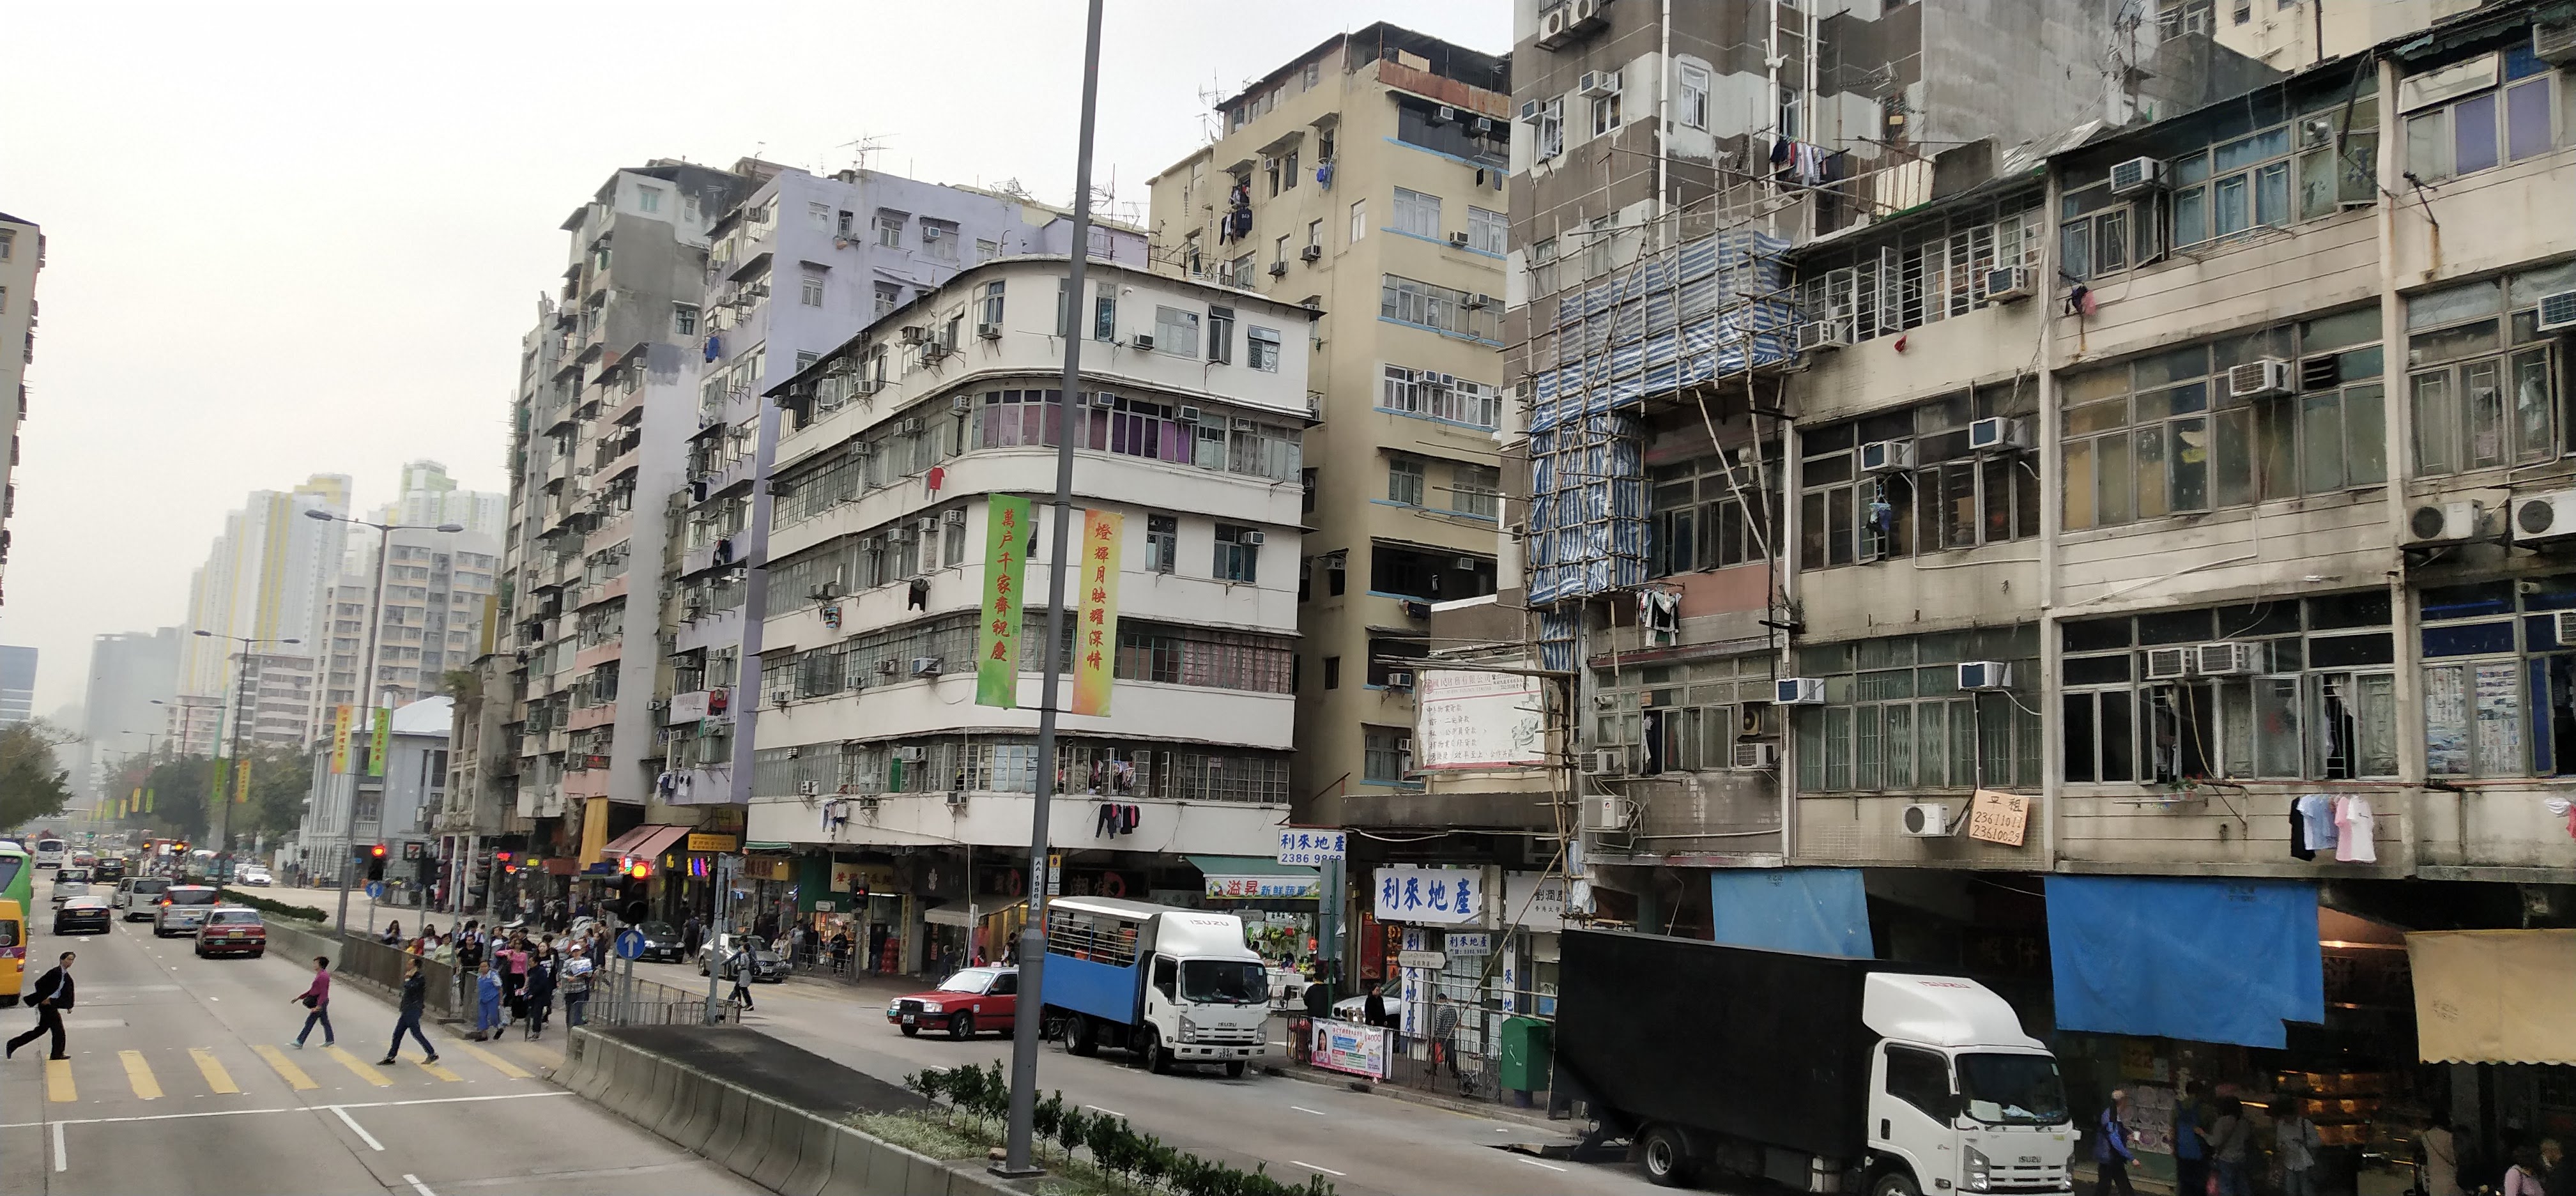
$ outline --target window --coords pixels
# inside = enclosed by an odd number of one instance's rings
[[[904,228],[908,217],[905,213],[891,210],[881,209],[876,212],[873,222],[876,233],[876,241],[880,246],[900,248],[903,243]]]
[[[1528,248],[1526,262],[1529,277],[1530,295],[1534,297],[1552,294],[1558,289],[1558,241],[1553,237],[1530,243]]]
[[[1309,220],[1306,232],[1306,247],[1321,250],[1324,246],[1324,235],[1322,231],[1324,223],[1321,219]]]
[[[1000,256],[1001,247],[998,241],[979,239],[975,243],[975,260],[979,263],[991,261]]]
[[[881,317],[892,311],[901,304],[901,286],[895,283],[880,281],[874,284],[874,316]]]
[[[2539,294],[2576,286],[2576,262],[2513,277],[2472,283],[2409,298],[2407,396],[2414,416],[2416,472],[2429,475],[2556,460],[2570,433],[2556,393],[2556,351],[2551,340],[2538,334],[2534,309]]]
[[[695,305],[675,303],[673,307],[672,326],[674,335],[681,337],[694,337],[698,331],[699,319],[699,309]]]
[[[1381,543],[1371,545],[1368,590],[1373,593],[1430,602],[1487,596],[1496,591],[1496,565],[1490,558],[1445,552],[1434,552]]]
[[[935,260],[954,262],[958,259],[959,226],[953,222],[924,218],[921,222],[921,232],[924,254]]]
[[[1507,249],[1509,221],[1507,214],[1472,206],[1468,207],[1468,248],[1501,256]]]
[[[833,210],[830,204],[809,202],[807,206],[810,225],[818,231],[829,233],[835,230]]]
[[[1349,224],[1348,243],[1357,244],[1365,238],[1368,228],[1365,199],[1352,201],[1349,210]]]
[[[1967,431],[1971,416],[1979,414],[1965,392],[1802,436],[1801,568],[1820,568],[1993,544],[2038,534],[2039,502],[2037,462],[2024,452],[1980,456],[1968,450]],[[1859,468],[1860,447],[1878,441],[1909,442],[1914,459],[1911,469],[1869,473]],[[2012,401],[2008,386],[1987,393],[1988,409]],[[1669,532],[1677,544],[1684,529],[1667,517]],[[1722,545],[1716,558],[1722,563],[1728,556]]]
[[[1498,425],[1500,400],[1495,388],[1447,374],[1389,365],[1382,367],[1382,384],[1377,406],[1379,410],[1440,420],[1480,428],[1492,428]]]
[[[15,230],[0,229],[0,261],[6,261],[11,260],[14,249]]]
[[[1220,523],[1216,525],[1213,577],[1228,582],[1253,583],[1257,582],[1257,564],[1262,534],[1259,530],[1238,525]]]
[[[1207,360],[1217,363],[1230,363],[1233,358],[1233,335],[1236,315],[1231,307],[1211,306],[1208,310],[1207,319],[1208,327]]]
[[[825,288],[823,271],[807,267],[802,273],[800,292],[800,303],[804,306],[818,308],[824,306],[824,298]]]
[[[1440,198],[1399,187],[1394,189],[1393,228],[1396,231],[1437,240],[1441,235]]]
[[[1147,567],[1151,573],[1174,574],[1177,558],[1177,517],[1169,515],[1149,515],[1147,523]]]
[[[1409,506],[1422,506],[1425,490],[1426,465],[1421,458],[1398,454],[1390,458],[1388,470],[1388,501]]]
[[[1273,261],[1283,266],[1289,257],[1290,235],[1282,233],[1274,238],[1274,252]]]
[[[1280,187],[1282,191],[1295,189],[1298,184],[1300,170],[1298,153],[1292,149],[1284,155],[1281,161],[1282,175]]]
[[[1281,352],[1280,334],[1276,330],[1253,326],[1247,328],[1247,363],[1251,368],[1264,372],[1277,372],[1280,366]]]
[[[2455,84],[2444,89],[2456,95],[2461,85],[2482,90],[2406,116],[2406,171],[2427,181],[2470,173],[2541,154],[2552,148],[2552,72],[2523,45],[2506,50],[2501,60],[2489,56],[2431,72],[2428,79]],[[2500,69],[2504,83],[2494,87]],[[2567,87],[2564,78],[2554,85]]]
[[[661,188],[648,186],[638,186],[636,194],[637,209],[641,213],[654,214],[660,211],[663,192]]]
[[[1951,1119],[1950,1102],[1951,1089],[1947,1064],[1942,1056],[1932,1052],[1890,1045],[1886,1049],[1886,1092],[1946,1126]]]
[[[1158,306],[1156,316],[1155,351],[1195,358],[1198,353],[1199,316],[1193,312],[1166,306]]]
[[[1381,318],[1493,343],[1499,336],[1497,314],[1487,304],[1470,304],[1471,296],[1464,292],[1390,274],[1382,277]]]
[[[1826,705],[1796,708],[1792,716],[1798,743],[1799,790],[1808,793],[2039,785],[2041,761],[2041,719],[2025,707],[2041,686],[2033,671],[2038,655],[2038,627],[2021,625],[1800,648],[1795,673],[1825,679]],[[1973,660],[2001,661],[2013,666],[2017,693],[1958,691],[1955,664]]]
[[[1105,342],[1114,342],[1116,338],[1116,284],[1103,282],[1095,285],[1095,299],[1093,323],[1093,339]]]
[[[1744,449],[1732,449],[1723,463],[1717,455],[1655,468],[1650,475],[1649,573],[1654,576],[1756,563],[1766,560],[1765,545],[1777,548],[1777,494],[1762,481],[1781,477],[1777,442],[1763,444],[1760,467]]]
[[[1685,64],[1679,67],[1679,107],[1678,118],[1684,127],[1703,130],[1708,127],[1710,78],[1708,69]]]
[[[2349,100],[2338,94],[2295,121],[2263,129],[2172,160],[2168,170],[2174,186],[2171,202],[2172,244],[2185,246],[2244,233],[2248,230],[2330,215],[2345,205],[2368,203],[2376,193],[2377,99],[2367,95]],[[2142,244],[2153,210],[2138,208]],[[2087,203],[2108,202],[2106,184],[2102,195]],[[2096,262],[2093,274],[2115,268]]]
[[[1390,727],[1364,726],[1364,760],[1363,781],[1382,784],[1406,784],[1412,768],[1412,742],[1409,730]]]
[[[978,323],[997,329],[1003,325],[1005,310],[1005,282],[997,279],[987,283],[983,288]]]
[[[1614,133],[1622,125],[1622,95],[1615,93],[1592,98],[1590,106],[1592,135],[1597,137]]]
[[[1691,662],[1594,671],[1596,693],[1600,695],[1589,745],[1623,750],[1639,770],[1654,773],[1714,770],[1730,767],[1737,740],[1776,737],[1779,727],[1766,713],[1773,693],[1773,663],[1765,656],[1740,656]]]
[[[1535,161],[1546,161],[1561,155],[1564,149],[1563,98],[1550,99],[1539,111],[1535,129],[1533,157]]]
[[[2376,341],[2379,316],[2373,307],[2161,353],[2118,366],[2069,376],[2059,390],[2063,404],[2064,527],[2070,531],[2379,484],[2386,480],[2382,352]],[[2240,398],[2232,394],[2229,371],[2267,358],[2288,362],[2290,392]]]
[[[1454,512],[1490,519],[1498,519],[1501,504],[1499,468],[1458,462],[1452,468],[1452,489],[1450,505]]]
[[[1341,660],[1340,656],[1326,656],[1322,660],[1323,688],[1330,690],[1339,689]]]
[[[1250,288],[1254,286],[1258,273],[1254,254],[1246,253],[1232,260],[1227,266],[1225,275],[1220,281],[1241,288]]]

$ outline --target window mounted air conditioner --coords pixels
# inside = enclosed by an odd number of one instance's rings
[[[1156,345],[1155,336],[1141,332],[1131,335],[1131,347],[1139,351],[1149,352],[1154,350]]]
[[[2576,537],[2576,490],[2561,490],[2513,498],[2511,505],[2512,538],[2519,543],[2543,543]]]
[[[1242,531],[1238,536],[1237,543],[1246,546],[1261,546],[1265,541],[1265,533],[1260,530],[1255,529]]]
[[[1538,100],[1527,100],[1520,106],[1519,121],[1530,123],[1538,121],[1543,112],[1543,106]]]
[[[879,392],[883,384],[881,380],[874,378],[864,378],[858,380],[853,387],[853,393],[862,396],[871,396]]]
[[[1913,803],[1905,806],[1902,815],[1902,831],[1906,836],[1926,838],[1945,837],[1950,833],[1950,820],[1948,808],[1940,803]]]
[[[1797,331],[1797,349],[1802,352],[1838,350],[1849,346],[1850,340],[1843,331],[1839,319],[1833,316],[1800,324]]]
[[[1595,98],[1619,95],[1622,90],[1622,75],[1615,71],[1586,71],[1579,78],[1578,90],[1585,97]]]
[[[2193,650],[2186,647],[2158,647],[2147,649],[2144,654],[2144,675],[2147,680],[2175,680],[2189,676]]]
[[[2576,646],[2576,609],[2553,612],[2553,628],[2558,647]]]
[[[1195,424],[1202,421],[1201,410],[1194,406],[1183,405],[1177,408],[1175,417],[1178,422]]]
[[[902,667],[901,662],[893,658],[889,657],[878,662],[877,671],[881,676],[896,676]]]
[[[926,338],[926,330],[921,326],[904,326],[899,329],[898,339],[900,344],[909,345],[915,345],[923,343]]]
[[[926,747],[918,745],[902,746],[895,749],[896,758],[906,763],[920,763],[926,761]]]
[[[946,804],[952,809],[962,808],[967,805],[969,796],[965,791],[953,791],[946,794]]]
[[[952,395],[950,406],[951,413],[961,415],[971,413],[973,404],[971,395]]]
[[[1287,263],[1283,260],[1270,263],[1267,270],[1268,274],[1273,277],[1284,277],[1288,271]]]
[[[2230,368],[2227,375],[2230,397],[2247,398],[2289,392],[2293,387],[2294,374],[2292,364],[2277,358],[2262,358]]]
[[[2257,642],[2222,641],[2196,645],[2194,672],[2203,676],[2239,676],[2263,672],[2268,660],[2267,645]]]
[[[2538,331],[2545,333],[2576,328],[2576,290],[2572,290],[2542,295],[2537,304]]]
[[[1766,742],[1745,742],[1732,745],[1731,767],[1736,770],[1766,770],[1776,766],[1776,746]]]
[[[1448,236],[1448,241],[1453,247],[1462,248],[1466,247],[1468,243],[1468,234],[1463,231],[1452,231]]]
[[[1389,690],[1410,691],[1414,685],[1414,674],[1408,670],[1390,670],[1386,675],[1385,688]]]
[[[1489,308],[1495,302],[1494,297],[1488,293],[1470,293],[1467,297],[1464,306],[1472,310]]]
[[[2011,683],[2011,667],[2004,662],[1982,661],[1960,662],[1956,667],[1957,688],[1963,691],[1986,691],[2007,689]]]
[[[1624,775],[1628,770],[1627,750],[1623,748],[1606,748],[1587,753],[1587,771],[1597,775]]]
[[[909,665],[909,674],[913,677],[936,677],[942,673],[942,658],[936,657],[911,658]]]
[[[2110,173],[2110,191],[2115,196],[2125,196],[2156,189],[2165,183],[2166,164],[2161,158],[2139,157],[2120,162],[2113,166]]]
[[[2463,543],[2480,537],[2487,518],[2483,503],[2474,499],[2417,504],[2409,513],[2406,548],[2432,547]]]
[[[1447,105],[1439,105],[1434,108],[1431,117],[1432,123],[1436,124],[1453,123],[1457,118],[1456,109]]]
[[[1821,705],[1824,701],[1823,691],[1824,681],[1820,678],[1779,678],[1775,682],[1775,705]]]
[[[2031,275],[2027,268],[2018,266],[1988,268],[1983,278],[1985,295],[1988,301],[1998,303],[2012,302],[2029,298],[2035,292]]]
[[[1322,255],[1322,246],[1310,244],[1303,247],[1300,252],[1300,257],[1302,261],[1311,263],[1319,260]]]
[[[1973,421],[1969,428],[1969,447],[1972,452],[1989,452],[2030,448],[2030,428],[2027,420],[2001,417],[1990,417]]]
[[[909,435],[918,435],[926,429],[926,420],[920,417],[907,417],[900,422],[899,427],[900,434]]]
[[[1864,443],[1859,448],[1860,467],[1864,472],[1875,473],[1897,472],[1912,469],[1914,462],[1914,444],[1910,441],[1889,440]]]
[[[920,347],[920,359],[927,364],[941,360],[951,351],[949,346],[937,340],[932,340],[923,343]]]
[[[1001,338],[1002,332],[1001,326],[997,324],[979,322],[976,327],[977,334],[979,338],[990,340],[997,340]]]
[[[799,796],[810,797],[820,796],[820,782],[815,780],[805,780],[798,783]]]
[[[2535,23],[2532,32],[2533,55],[2555,66],[2576,65],[2576,22]]]

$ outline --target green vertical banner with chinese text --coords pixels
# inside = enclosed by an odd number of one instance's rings
[[[367,775],[374,777],[384,777],[390,734],[390,709],[378,706],[373,712],[374,721],[369,753]]]
[[[988,498],[984,587],[977,643],[977,704],[1006,708],[1016,708],[1025,568],[1024,550],[1031,528],[1031,501],[1022,497],[995,495]]]

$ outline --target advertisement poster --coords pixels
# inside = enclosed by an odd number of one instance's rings
[[[1389,1031],[1385,1028],[1334,1020],[1314,1020],[1310,1028],[1311,1061],[1314,1066],[1373,1079],[1385,1079],[1387,1075]]]
[[[1108,716],[1118,640],[1117,631],[1119,577],[1123,554],[1123,514],[1094,510],[1085,512],[1078,562],[1082,571],[1078,579],[1080,599],[1073,665],[1074,686],[1071,709],[1074,714]]]
[[[1023,581],[1025,569],[1024,549],[1030,528],[1030,502],[1026,498],[996,495],[988,498],[983,600],[977,640],[977,704],[1005,708],[1016,708],[1021,627],[1024,604]]]
[[[1391,866],[1374,869],[1375,917],[1382,922],[1453,925],[1483,923],[1486,901],[1482,871],[1470,869]]]
[[[1974,791],[1968,830],[1969,838],[2018,848],[2025,843],[2030,799],[2024,795],[1994,790],[1979,789]]]
[[[348,771],[349,757],[349,741],[354,715],[354,707],[348,704],[340,704],[335,709],[331,771],[335,774],[344,774]]]
[[[1426,669],[1417,671],[1416,767],[1424,769],[1476,769],[1545,763],[1541,695],[1535,678],[1498,672]]]
[[[1531,931],[1554,932],[1564,930],[1568,881],[1561,875],[1550,873],[1511,872],[1503,876],[1505,899],[1502,920],[1505,924]]]
[[[1285,865],[1316,867],[1345,858],[1348,832],[1316,828],[1281,827],[1279,831],[1279,848],[1276,859],[1278,863]]]
[[[386,759],[389,749],[391,713],[389,709],[378,707],[372,711],[373,719],[367,775],[373,777],[382,777],[385,773]]]

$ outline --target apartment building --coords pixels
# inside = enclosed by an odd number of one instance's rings
[[[1060,781],[1051,817],[1069,892],[1197,897],[1253,855],[1268,864],[1290,797],[1301,437],[1309,425],[1307,355],[1292,351],[1314,313],[1300,304],[1095,259],[1082,297],[1065,295],[1065,258],[1003,257],[961,271],[770,390],[782,409],[760,689],[734,701],[759,704],[747,838],[789,849],[753,856],[745,885],[757,899],[887,932],[906,971],[934,956],[998,949],[1021,885],[1036,770],[1053,766]],[[1096,576],[1067,594],[1106,616],[1071,641],[1106,684],[1106,711],[1067,709],[1054,763],[1034,758],[1045,620],[1041,603],[1052,542],[1053,443],[1071,418],[1082,424],[1073,488],[1090,536],[1112,514],[1124,528],[1087,557],[1115,576],[1114,598]],[[1058,390],[1066,331],[1083,336],[1085,391],[1067,405]],[[984,628],[988,584],[1020,618],[1017,632]],[[980,637],[1017,661],[979,686]],[[989,561],[1025,558],[1020,594],[998,586]]]
[[[19,456],[19,427],[24,421],[29,401],[25,375],[32,362],[39,309],[34,290],[45,259],[45,240],[40,225],[0,212],[0,393],[11,395],[10,447],[5,461],[0,461],[0,571],[5,571],[9,544],[8,520],[14,515],[14,469]]]
[[[340,705],[363,707],[390,700],[397,707],[446,690],[445,673],[466,667],[484,652],[484,628],[497,594],[506,495],[461,490],[438,462],[416,461],[403,466],[398,497],[367,516],[371,521],[396,528],[384,549],[385,597],[374,602],[380,534],[372,527],[350,524],[347,546],[329,595],[329,626],[318,653],[327,683],[316,690],[315,726],[332,725]],[[374,684],[361,688],[356,679],[367,670],[371,623],[378,626]],[[463,529],[455,533],[435,530],[449,525]]]
[[[313,679],[328,630],[328,595],[348,541],[345,522],[307,517],[308,509],[345,517],[350,508],[350,479],[343,475],[315,475],[292,491],[254,491],[243,508],[230,512],[205,561],[192,575],[188,611],[178,643],[177,689],[181,696],[208,698],[226,721],[213,741],[229,744],[235,688],[263,689],[273,684],[283,692],[302,689],[306,709],[290,721],[280,708],[243,733],[262,743],[299,748],[325,734],[327,720],[315,699]],[[249,681],[241,670],[245,656],[262,658],[261,681]]]
[[[2207,34],[2220,45],[2283,71],[2306,69],[2322,59],[2348,56],[2478,7],[2489,0],[2377,0],[2360,4],[2333,4],[2318,0],[2158,0],[2155,17],[2162,28],[2177,33],[2193,31]]]
[[[152,632],[111,633],[94,636],[82,701],[81,764],[71,770],[74,792],[89,799],[115,795],[109,779],[123,757],[171,750],[169,705],[174,698],[179,656],[179,629],[165,627]]]

